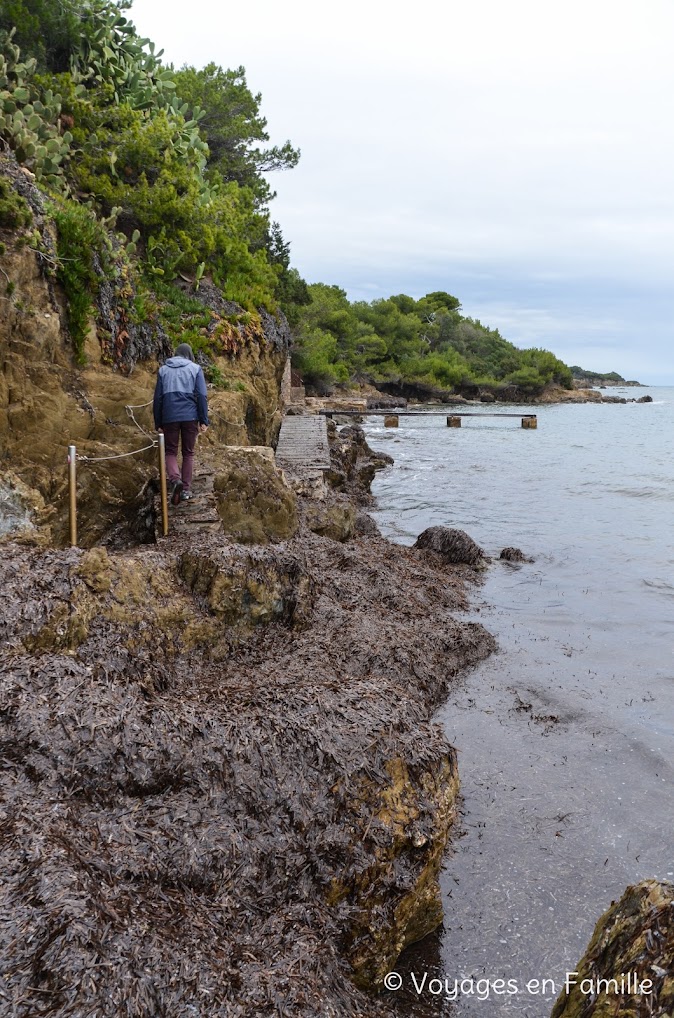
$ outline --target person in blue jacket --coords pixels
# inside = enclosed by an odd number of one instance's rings
[[[202,368],[195,363],[193,352],[189,344],[183,342],[159,369],[154,395],[153,406],[155,429],[165,435],[166,463],[171,503],[175,505],[192,497],[191,487],[193,474],[194,452],[198,433],[206,431],[209,425],[206,384]],[[178,455],[179,441],[182,448],[182,466],[178,468]]]

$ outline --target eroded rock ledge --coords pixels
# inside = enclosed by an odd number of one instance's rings
[[[668,881],[647,880],[636,885],[628,887],[620,900],[612,904],[599,920],[586,953],[580,961],[569,993],[563,993],[556,1003],[551,1018],[619,1018],[667,1018],[674,1013],[674,884]]]
[[[0,697],[2,754],[0,829],[0,953],[4,991],[16,1005],[15,1015],[204,1015],[366,1016],[387,1013],[385,1003],[363,990],[376,987],[403,947],[435,927],[441,918],[437,874],[454,811],[458,781],[455,754],[430,716],[455,674],[493,650],[493,640],[480,625],[457,621],[474,570],[442,563],[426,552],[392,545],[374,535],[339,542],[309,530],[301,498],[296,536],[264,545],[243,545],[214,533],[113,554],[103,549],[59,551],[6,543],[0,565],[3,602]],[[328,495],[327,504],[344,505],[345,495]]]

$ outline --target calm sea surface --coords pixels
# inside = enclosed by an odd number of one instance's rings
[[[648,877],[674,877],[674,388],[608,390],[610,395],[654,396],[651,404],[483,408],[489,412],[536,411],[539,430],[522,430],[518,418],[468,418],[461,429],[447,429],[444,417],[400,418],[400,429],[385,429],[380,418],[367,418],[365,429],[371,445],[392,455],[396,463],[376,479],[377,521],[385,535],[408,545],[429,525],[464,528],[491,556],[507,545],[517,545],[536,562],[518,567],[495,561],[475,595],[472,613],[499,639],[500,651],[464,679],[437,716],[458,751],[465,809],[442,875],[446,923],[440,938],[430,938],[398,966],[404,985],[396,997],[403,1013],[547,1017],[557,991],[584,951],[598,917],[629,883]],[[432,977],[476,981],[450,1004]],[[498,993],[477,980],[514,979],[518,992]],[[541,993],[524,985],[534,979],[552,980]]]

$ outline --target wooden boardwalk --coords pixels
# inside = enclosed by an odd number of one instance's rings
[[[404,408],[399,409],[395,408],[384,410],[360,410],[324,409],[319,410],[319,414],[331,418],[335,416],[356,416],[360,417],[381,416],[414,416],[427,417],[436,416],[469,417],[518,418],[532,419],[537,417],[534,413],[481,411],[471,412],[455,411],[449,406],[440,410],[411,411]]]
[[[321,415],[285,416],[282,422],[275,459],[277,466],[291,474],[311,474],[330,468],[330,458],[326,418]]]

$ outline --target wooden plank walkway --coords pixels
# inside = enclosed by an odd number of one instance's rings
[[[427,411],[413,411],[393,408],[385,410],[358,410],[320,409],[319,414],[329,418],[336,416],[358,416],[362,417],[377,416],[421,416],[425,417],[434,416],[469,417],[535,418],[537,414],[527,413],[497,412],[482,411],[476,412],[460,412],[452,410],[449,405],[446,409]]]
[[[322,415],[285,416],[282,422],[275,458],[277,466],[290,473],[299,474],[313,473],[330,468],[330,458],[326,418]]]

